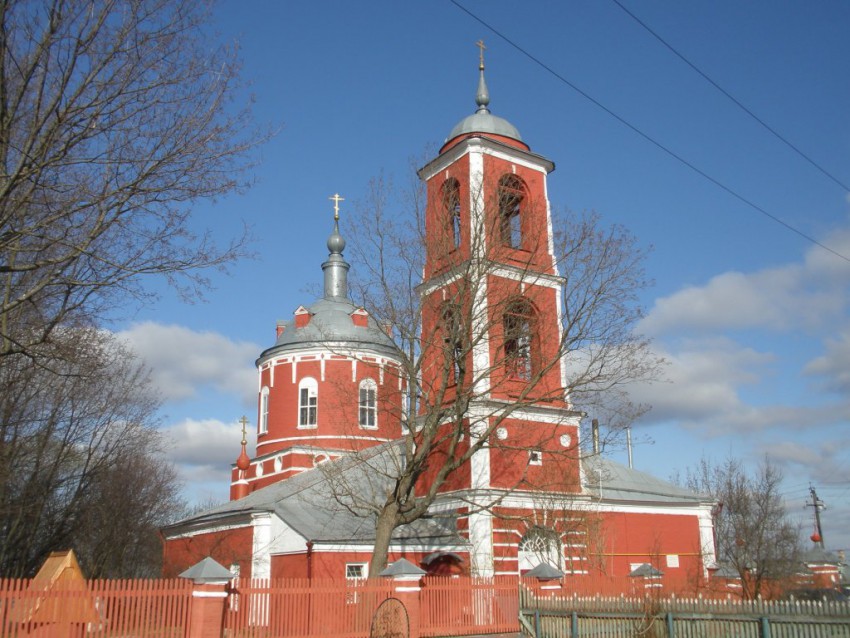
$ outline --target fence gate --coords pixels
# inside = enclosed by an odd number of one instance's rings
[[[379,606],[374,615],[372,621],[370,634],[370,638],[409,638],[409,621],[407,612],[404,606],[398,599],[391,598],[386,600]]]

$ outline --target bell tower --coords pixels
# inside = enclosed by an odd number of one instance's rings
[[[468,419],[471,438],[489,436],[488,444],[473,456],[465,485],[452,485],[450,489],[469,489],[473,501],[505,494],[579,491],[578,432],[580,414],[572,409],[566,391],[566,372],[562,343],[562,305],[564,280],[558,271],[547,191],[547,176],[555,167],[551,161],[533,152],[512,123],[490,112],[490,96],[484,73],[483,43],[478,43],[481,50],[475,112],[454,127],[436,157],[418,172],[427,188],[425,281],[420,288],[423,312],[423,353],[429,345],[422,372],[423,391],[450,411],[461,404]],[[499,572],[499,540],[492,508],[481,502],[481,512],[469,514],[469,535],[476,552],[473,565],[479,574]]]

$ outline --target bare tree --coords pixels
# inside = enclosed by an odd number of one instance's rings
[[[82,318],[91,321],[129,295],[144,296],[141,280],[147,275],[163,275],[190,296],[207,284],[200,269],[224,266],[241,252],[242,237],[218,247],[207,232],[192,233],[191,212],[196,201],[226,194],[240,187],[249,151],[260,138],[246,127],[248,113],[231,104],[237,84],[237,61],[233,50],[212,44],[207,32],[208,9],[204,0],[52,0],[37,3],[9,0],[0,2],[0,312],[0,358],[22,352],[35,357],[57,328]]]
[[[166,461],[158,432],[151,429],[130,449],[124,450],[110,465],[95,473],[84,497],[78,517],[80,528],[74,536],[73,545],[87,578],[147,578],[160,577],[162,570],[162,544],[159,534],[159,529],[177,518],[186,507],[181,495],[182,484],[173,465]]]
[[[468,250],[459,250],[461,230],[453,223],[442,232],[425,232],[427,213],[422,185],[416,183],[399,199],[391,185],[380,179],[372,183],[371,194],[348,229],[355,256],[354,294],[397,343],[400,369],[396,371],[407,388],[406,399],[387,416],[406,423],[399,460],[388,463],[383,455],[367,472],[385,487],[357,492],[333,475],[338,499],[353,512],[375,518],[376,538],[369,574],[376,575],[385,567],[393,531],[426,515],[445,487],[468,480],[466,513],[495,508],[509,492],[547,490],[576,495],[580,489],[578,431],[584,405],[602,404],[600,397],[614,398],[621,415],[631,410],[625,389],[628,382],[655,377],[661,362],[652,356],[648,342],[633,333],[634,324],[641,315],[637,295],[646,284],[642,265],[644,253],[622,227],[603,228],[597,215],[559,214],[553,239],[557,267],[567,278],[541,273],[538,257],[551,251],[529,243],[548,241],[546,228],[524,228],[526,263],[511,261],[512,276],[498,281],[492,276],[506,260],[499,247],[512,242],[512,222],[472,211],[475,229],[467,239]],[[546,410],[548,422],[507,440],[504,430],[522,410]],[[478,489],[470,461],[485,449],[499,450],[486,490]],[[448,255],[443,271],[428,273],[426,254]],[[547,454],[556,470],[543,476],[535,466],[535,454]],[[537,306],[546,306],[552,330],[537,329]],[[544,297],[558,281],[561,324],[552,297]],[[421,282],[423,274],[440,285],[440,295]],[[510,209],[510,201],[486,202],[486,207]],[[449,191],[443,204],[449,212],[456,206]],[[509,185],[499,189],[499,197],[511,197]]]
[[[754,473],[747,473],[739,459],[729,457],[718,465],[703,457],[695,470],[686,473],[686,485],[695,492],[709,495],[718,502],[714,521],[717,555],[741,576],[744,597],[753,599],[764,593],[769,581],[780,582],[792,576],[800,565],[799,529],[789,520],[781,495],[782,472],[766,458]]]
[[[92,575],[131,575],[148,572],[160,557],[157,527],[182,508],[177,497],[180,486],[171,467],[160,456],[160,436],[154,425],[158,405],[144,369],[134,361],[132,353],[109,334],[93,328],[56,330],[52,342],[54,367],[47,369],[23,354],[7,355],[0,366],[0,497],[0,572],[5,576],[31,576],[50,551],[72,547],[78,550],[84,568]]]

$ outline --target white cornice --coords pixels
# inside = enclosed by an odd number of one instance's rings
[[[465,155],[473,153],[487,154],[535,170],[549,174],[555,167],[553,162],[540,155],[482,136],[473,136],[465,139],[432,160],[418,171],[419,178],[428,180],[454,162]]]
[[[272,366],[290,364],[294,361],[298,363],[305,361],[314,361],[337,362],[347,364],[356,361],[379,365],[395,365],[400,367],[400,360],[369,350],[345,349],[329,343],[326,347],[320,346],[312,346],[296,352],[289,351],[279,355],[272,355],[258,360],[257,367],[262,370]]]
[[[566,278],[537,271],[530,268],[525,268],[488,260],[485,270],[485,275],[501,277],[529,285],[537,285],[559,290],[566,282]],[[466,259],[456,266],[431,278],[427,281],[419,284],[416,289],[420,296],[426,296],[463,278],[469,271],[470,260]]]

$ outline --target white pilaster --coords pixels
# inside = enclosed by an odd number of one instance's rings
[[[252,514],[253,537],[252,550],[252,563],[251,578],[271,578],[270,552],[271,538],[271,515],[267,513]]]
[[[493,533],[492,515],[489,511],[484,510],[469,515],[469,532],[471,547],[471,569],[473,574],[479,576],[492,576],[494,571],[493,543],[492,545]]]

